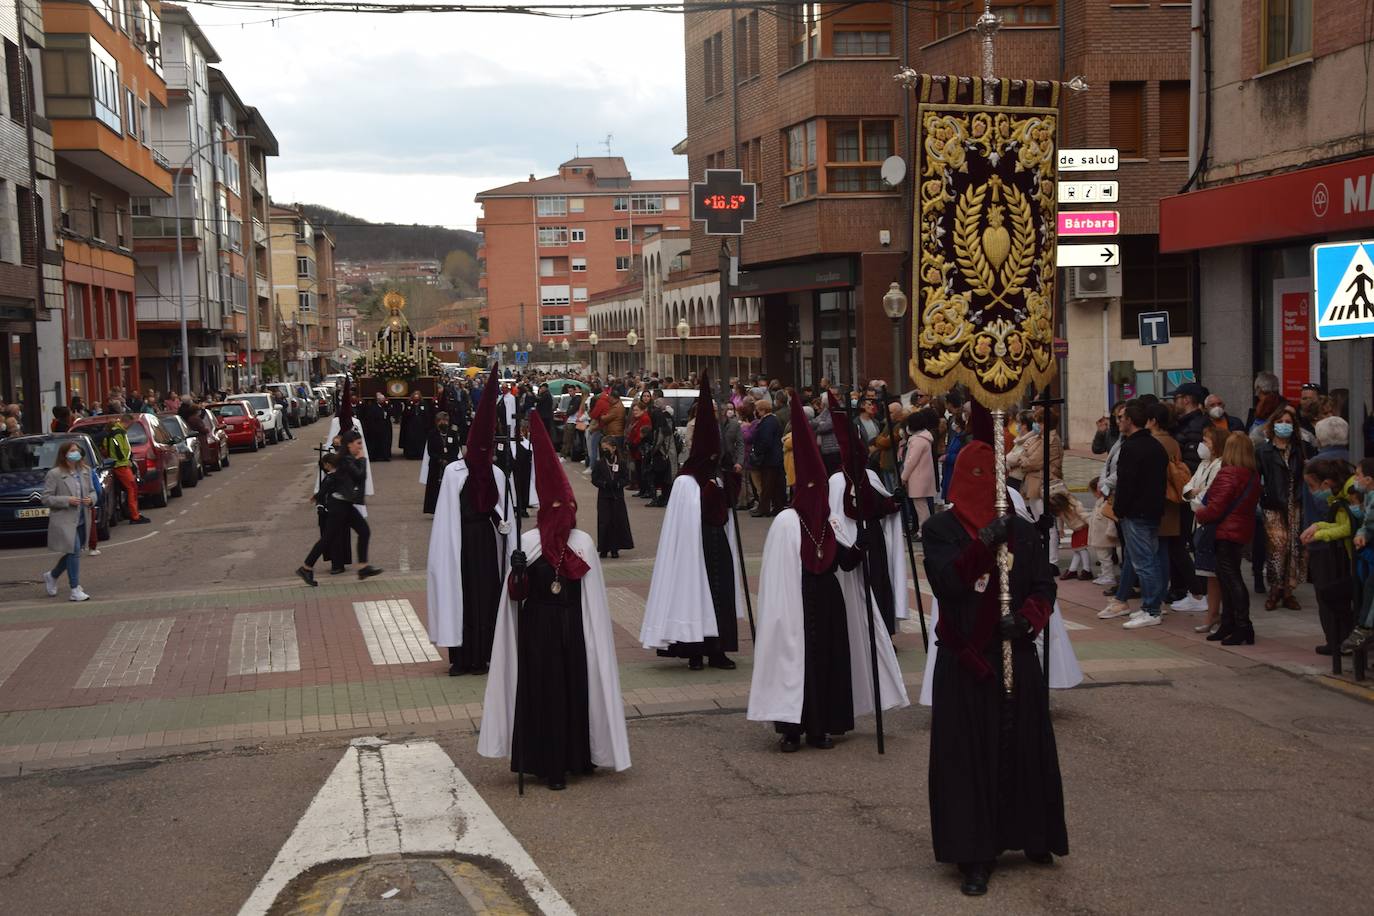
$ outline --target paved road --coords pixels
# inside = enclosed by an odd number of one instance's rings
[[[778,756],[769,732],[742,719],[751,648],[745,639],[739,671],[692,673],[635,645],[661,512],[631,502],[638,549],[606,565],[635,764],[628,773],[581,779],[563,794],[536,787],[519,799],[507,768],[474,754],[483,681],[448,677],[422,633],[427,532],[415,462],[377,464],[374,558],[388,574],[365,583],[343,576],[310,591],[289,575],[315,534],[308,494],[316,425],[301,441],[242,456],[140,530],[123,526],[82,578],[96,600],[80,605],[43,598],[36,571],[52,559],[33,549],[0,551],[0,791],[7,828],[0,832],[0,898],[9,912],[232,913],[272,877],[335,848],[390,856],[392,831],[400,850],[487,850],[488,872],[458,876],[454,859],[401,872],[331,874],[290,892],[316,904],[349,885],[379,908],[391,882],[390,912],[465,912],[434,888],[454,886],[468,909],[508,897],[520,908],[558,912],[557,899],[582,912],[864,912],[971,909],[930,857],[924,775],[929,712],[919,707],[888,716],[889,754],[874,754],[871,721],[833,751]],[[1060,598],[1088,681],[1054,698],[1074,854],[1048,872],[1010,860],[993,884],[998,904],[1018,912],[1194,912],[1207,909],[1362,911],[1349,878],[1363,873],[1369,822],[1358,803],[1374,730],[1362,687],[1322,677],[1313,611],[1257,613],[1260,644],[1228,651],[1200,641],[1182,614],[1153,630],[1130,634],[1093,616],[1101,595],[1086,583],[1066,583]],[[918,677],[924,658],[914,620],[897,639],[909,684]],[[744,541],[754,567],[767,523],[744,517]],[[352,749],[350,738],[381,734],[394,745]],[[572,475],[584,508],[595,504],[584,477]]]

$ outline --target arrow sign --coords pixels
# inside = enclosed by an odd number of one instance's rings
[[[1058,216],[1058,235],[1063,236],[1118,235],[1119,230],[1119,211],[1059,211]]]
[[[1069,204],[1084,204],[1117,203],[1119,195],[1119,184],[1116,180],[1087,181],[1060,181],[1057,186],[1058,202]]]
[[[1100,148],[1098,149],[1059,149],[1058,154],[1058,170],[1062,172],[1085,171],[1117,171],[1119,166],[1119,151],[1112,148]]]
[[[1105,266],[1116,266],[1120,263],[1119,244],[1100,244],[1098,245],[1058,245],[1056,252],[1056,263],[1058,267]]]

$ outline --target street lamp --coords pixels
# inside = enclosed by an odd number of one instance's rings
[[[570,343],[567,337],[564,337],[561,341],[560,347],[563,352],[564,358],[564,375],[568,375],[569,365],[569,359]]]
[[[893,281],[883,297],[882,303],[885,314],[893,321],[893,379],[889,384],[896,387],[895,396],[900,399],[900,385],[898,381],[902,376],[902,358],[901,321],[907,312],[908,298],[902,291],[898,283]]]
[[[174,175],[173,188],[174,210],[176,230],[177,260],[178,265],[177,286],[180,316],[179,315],[182,377],[181,394],[185,395],[190,393],[189,374],[189,361],[186,305],[184,285],[184,258],[180,201],[178,190],[181,176],[189,167],[192,160],[201,151],[218,143],[227,143],[234,141],[256,139],[250,135],[233,134],[225,138],[212,140],[193,148],[183,162],[180,170]],[[251,378],[251,350],[249,354]]]
[[[627,333],[625,339],[628,349],[628,356],[626,370],[627,373],[634,369],[634,360],[633,355],[634,349],[639,340],[638,333],[632,328]]]
[[[599,338],[595,331],[589,333],[587,340],[591,351],[591,372],[594,377],[596,373],[596,348],[599,342]]]
[[[687,352],[686,354],[687,341],[690,335],[690,327],[685,318],[681,318],[677,324],[675,329],[681,343],[681,350],[683,359],[682,376],[686,377],[688,369],[687,364]]]

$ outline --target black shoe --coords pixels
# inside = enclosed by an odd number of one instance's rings
[[[1264,595],[1268,593],[1263,578],[1259,577],[1255,578],[1253,584],[1255,594]]]
[[[1253,627],[1247,627],[1242,629],[1238,628],[1221,641],[1223,646],[1246,645],[1254,645],[1255,641],[1255,633]]]
[[[599,551],[599,558],[604,559],[608,556],[608,551]]]
[[[1031,862],[1040,865],[1051,865],[1055,862],[1052,854],[1048,852],[1032,853],[1027,851],[1026,858]]]
[[[461,676],[466,673],[467,673],[462,664],[455,662],[449,666],[448,676],[453,677]]]
[[[347,571],[346,567],[331,567],[330,571],[330,575],[338,575],[346,572]]]
[[[962,893],[968,896],[981,896],[986,894],[988,888],[989,870],[984,864],[961,865],[960,869],[963,874],[963,881],[960,889]]]
[[[373,577],[381,574],[384,570],[381,568],[373,566],[369,564],[358,570],[358,578],[361,580]]]
[[[488,674],[489,668],[487,665],[477,665],[469,669],[469,673],[480,676]]]
[[[547,782],[547,786],[550,790],[557,791],[566,790],[567,786],[565,779],[551,779]]]
[[[135,525],[151,524],[151,520],[145,516],[141,516],[136,519],[131,519],[129,523]]]
[[[305,582],[312,587],[317,587],[318,583],[315,578],[313,570],[305,566],[299,566],[295,573]]]
[[[619,559],[620,555],[618,550],[610,551],[610,559]]]
[[[764,513],[757,511],[750,511],[749,516],[755,518],[761,518],[768,517],[766,513]]]
[[[1206,641],[1221,641],[1230,637],[1233,633],[1237,632],[1236,627],[1220,626],[1206,637]]]
[[[703,662],[701,656],[693,656],[689,658],[689,670],[698,671],[703,670]]]
[[[1326,643],[1315,647],[1315,652],[1320,655],[1330,657],[1333,653],[1332,647]]]
[[[835,746],[833,740],[827,735],[812,736],[808,735],[806,739],[808,746],[819,749],[831,749]]]
[[[798,736],[784,735],[780,741],[780,750],[784,753],[794,753],[800,750],[800,739]]]
[[[737,666],[735,662],[723,654],[712,656],[709,661],[710,667],[723,670],[735,670]]]

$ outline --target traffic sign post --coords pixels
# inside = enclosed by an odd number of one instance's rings
[[[529,351],[515,351],[514,356],[514,362],[521,365],[528,364],[529,360]]]
[[[1118,245],[1114,243],[1107,244],[1083,245],[1057,245],[1056,250],[1056,262],[1058,267],[1107,266],[1117,266],[1120,262]]]
[[[706,235],[742,236],[744,224],[756,220],[757,184],[744,181],[743,171],[738,169],[707,169],[704,182],[692,183],[692,220],[703,222]],[[722,407],[728,394],[730,347],[729,313],[732,305],[731,257],[727,238],[722,238],[718,264],[719,280],[718,319],[721,338],[720,363],[717,381],[718,402]]]
[[[1151,352],[1151,369],[1155,396],[1163,398],[1164,393],[1158,366],[1158,347],[1170,342],[1169,314],[1167,311],[1141,312],[1138,317],[1138,326],[1140,345],[1149,347]]]

